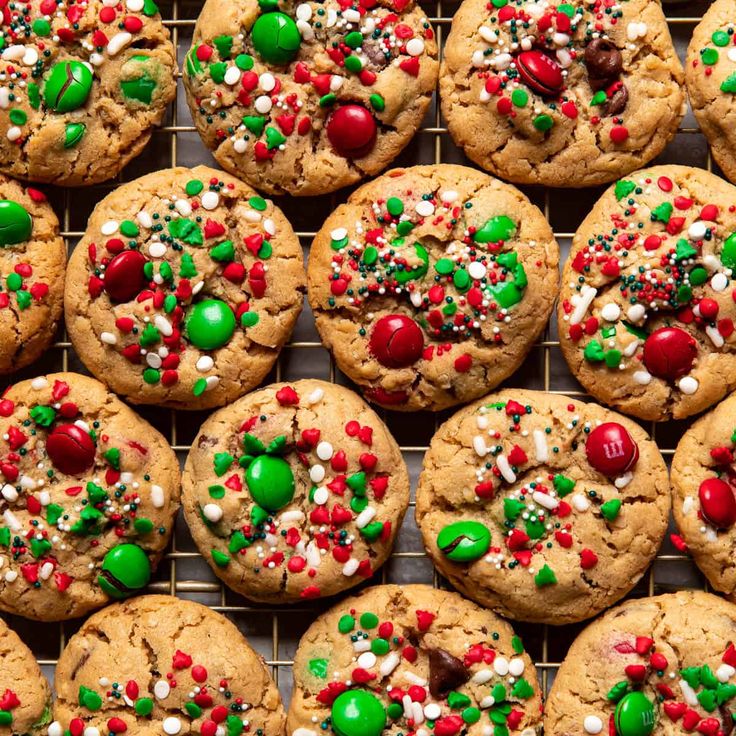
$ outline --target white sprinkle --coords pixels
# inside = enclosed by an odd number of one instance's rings
[[[155,683],[154,688],[154,695],[158,700],[162,700],[167,698],[170,692],[170,686],[166,680],[160,680]]]
[[[198,372],[205,373],[211,370],[214,365],[214,361],[211,356],[203,355],[197,361],[195,365]]]
[[[357,528],[360,529],[364,528],[369,523],[370,523],[377,513],[376,509],[374,507],[368,506],[356,517],[355,523]]]
[[[590,504],[586,498],[582,494],[576,493],[572,498],[572,504],[575,509],[580,512],[584,512],[589,508]]]
[[[381,676],[385,677],[391,674],[400,662],[400,658],[396,652],[390,651],[380,664],[379,669]],[[425,714],[426,716],[426,709]]]
[[[310,467],[309,474],[310,478],[313,483],[321,483],[325,476],[325,470],[323,466],[318,464],[316,464]]]
[[[725,290],[728,285],[728,279],[725,274],[721,273],[717,273],[711,278],[710,285],[713,290],[717,292],[721,292]]]
[[[100,334],[100,338],[102,342],[108,345],[113,345],[117,344],[117,338],[115,334],[105,331]]]
[[[9,484],[5,484],[0,491],[0,493],[7,501],[11,503],[15,502],[18,498],[18,493],[15,487]]]
[[[509,665],[508,660],[504,657],[496,657],[493,663],[493,668],[496,673],[501,676],[507,675],[509,670]]]
[[[259,84],[262,89],[266,92],[271,92],[275,88],[276,84],[276,80],[274,76],[270,72],[265,72],[260,75],[259,80]]]
[[[342,574],[347,577],[351,577],[357,572],[359,565],[359,561],[355,558],[350,558],[345,564],[342,569]]]
[[[573,325],[577,324],[582,320],[591,304],[597,295],[597,289],[586,285],[582,289],[580,294],[576,301],[576,305],[570,318],[570,324]]]
[[[629,41],[635,41],[639,38],[643,38],[647,35],[648,28],[647,24],[643,22],[630,22],[627,27],[627,37]]]
[[[205,505],[202,509],[203,514],[210,522],[215,523],[219,522],[223,516],[223,512],[222,508],[218,504],[210,503]]]
[[[328,502],[329,496],[329,492],[327,488],[322,486],[315,490],[313,496],[313,500],[315,504],[319,505],[323,505]]]
[[[307,21],[312,17],[312,11],[311,6],[307,3],[300,3],[296,8],[295,14],[297,19]]]
[[[484,437],[480,435],[473,436],[473,446],[476,453],[479,457],[483,458],[489,451],[485,443]]]
[[[698,707],[699,703],[697,696],[693,688],[682,678],[679,683],[682,694],[685,700],[689,705]]]
[[[377,660],[376,655],[372,652],[368,651],[361,654],[358,658],[357,662],[358,666],[364,669],[370,669],[375,665]]]
[[[206,191],[201,197],[201,203],[203,208],[207,210],[214,210],[218,206],[219,202],[219,196],[216,192],[212,191]]]
[[[167,318],[163,315],[157,314],[154,319],[154,323],[163,336],[168,337],[173,334],[173,328],[171,324]]]
[[[340,241],[347,237],[348,233],[346,228],[342,227],[335,229],[331,231],[330,236],[331,234],[331,239],[336,241]]]
[[[603,727],[603,723],[601,719],[597,716],[593,715],[589,715],[584,718],[583,726],[586,732],[590,734],[598,734],[602,731]]]
[[[407,53],[411,56],[417,56],[421,55],[424,51],[425,45],[422,39],[418,37],[414,37],[406,43],[406,49]]]
[[[185,199],[181,198],[177,199],[174,206],[179,213],[180,214],[185,217],[191,215],[192,209],[190,202]]]
[[[538,491],[533,491],[532,497],[535,503],[549,510],[553,510],[559,506],[559,500],[552,496]]]
[[[237,66],[230,66],[226,71],[223,79],[225,83],[229,86],[233,86],[237,84],[241,77],[241,73]]]
[[[264,114],[269,113],[272,107],[272,102],[270,96],[262,95],[257,97],[255,101],[254,106],[257,112]]]
[[[319,403],[323,399],[324,395],[324,390],[320,388],[317,388],[308,395],[306,399],[308,405],[313,405]]]
[[[426,200],[421,200],[415,205],[415,209],[418,214],[423,217],[428,217],[435,213],[435,207],[430,201]]]
[[[733,666],[723,663],[718,668],[716,671],[716,676],[720,682],[726,683],[734,674],[736,674],[736,670]]]
[[[139,12],[143,9],[144,5],[144,0],[126,0],[126,6],[129,11],[134,12]]]
[[[690,240],[697,241],[702,239],[706,234],[707,227],[705,223],[701,221],[697,221],[692,223],[688,229],[688,236]]]
[[[330,443],[326,441],[322,441],[317,445],[316,452],[318,458],[323,461],[327,461],[331,459],[333,455],[333,447]]]
[[[475,684],[481,685],[491,680],[494,674],[492,669],[486,668],[480,670],[474,674],[471,681]]]
[[[706,325],[705,331],[707,335],[715,347],[719,348],[723,346],[725,342],[724,338],[716,327],[712,325]]]
[[[113,220],[109,220],[104,223],[101,227],[101,231],[103,235],[108,236],[112,235],[117,232],[119,227],[119,223]]]
[[[692,395],[697,391],[699,386],[699,382],[694,377],[690,376],[683,376],[678,383],[678,387],[684,394],[688,395]]]
[[[644,370],[634,371],[633,379],[637,384],[642,385],[647,385],[651,382],[652,378],[648,371]]]
[[[53,721],[49,726],[47,730],[48,736],[63,736],[64,729],[58,721]]]
[[[605,320],[609,322],[614,322],[618,320],[620,316],[621,312],[620,308],[615,302],[610,302],[603,306],[601,310],[601,317]]]
[[[163,488],[157,485],[152,485],[151,490],[151,502],[155,508],[163,508],[165,504],[165,497],[164,493]]]
[[[164,256],[167,251],[167,246],[163,242],[157,241],[150,244],[148,248],[149,255],[154,258],[160,258]]]
[[[644,306],[640,304],[635,304],[630,307],[627,311],[627,317],[631,322],[636,323],[643,319],[646,313],[646,310]]]
[[[487,270],[485,266],[482,262],[478,261],[474,261],[469,264],[468,268],[468,272],[472,279],[476,280],[480,280],[486,276]]]
[[[509,673],[515,677],[518,677],[522,675],[525,669],[525,664],[523,659],[517,657],[510,660],[509,667]]]
[[[172,716],[168,716],[170,717],[165,718],[162,725],[164,732],[169,736],[175,736],[180,732],[181,728],[181,722],[179,718]]]
[[[49,562],[44,562],[41,566],[39,570],[39,576],[43,581],[48,580],[52,573],[53,573],[54,567],[53,563]]]
[[[533,436],[536,458],[539,462],[546,462],[549,457],[548,447],[546,439],[546,435],[544,431],[536,428],[533,432]]]
[[[106,49],[109,56],[114,57],[133,39],[132,34],[126,31],[122,31],[115,34],[110,40]]]
[[[496,464],[503,478],[509,483],[514,483],[516,480],[516,476],[511,467],[505,455],[499,454],[496,459]]]

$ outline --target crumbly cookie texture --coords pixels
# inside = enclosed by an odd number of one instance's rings
[[[517,189],[470,168],[453,165],[435,165],[393,170],[359,189],[329,217],[314,239],[308,263],[309,299],[323,343],[332,351],[340,369],[362,387],[369,400],[399,410],[440,409],[476,398],[508,377],[519,366],[546,324],[558,289],[558,246],[543,214]]]
[[[201,11],[184,68],[184,83],[194,122],[203,140],[223,168],[243,178],[260,190],[272,194],[312,195],[333,191],[383,170],[413,137],[428,107],[437,82],[438,51],[434,33],[424,13],[410,0],[328,0],[321,2],[262,0],[236,0],[224,4],[218,0],[208,0]]]
[[[465,0],[455,15],[444,52],[440,81],[442,109],[454,141],[481,167],[513,182],[559,186],[581,187],[602,184],[648,163],[659,154],[672,138],[685,111],[684,74],[674,48],[660,3],[655,0],[632,0],[615,4],[602,0],[574,0],[560,4],[546,0],[512,0],[489,4],[484,0]]]
[[[692,108],[701,129],[708,139],[713,157],[728,178],[736,183],[736,157],[733,152],[736,147],[736,134],[728,121],[736,105],[736,52],[734,48],[734,33],[736,29],[736,13],[730,0],[715,0],[695,29],[687,51],[686,74],[687,89]]]
[[[235,178],[201,165],[193,169],[179,168],[158,171],[119,187],[98,204],[89,220],[87,231],[70,258],[65,297],[66,324],[75,347],[88,369],[115,391],[133,402],[164,405],[184,409],[199,409],[225,404],[258,385],[274,364],[301,311],[305,286],[302,252],[297,237],[280,209]]]
[[[263,660],[252,648],[236,626],[224,616],[197,603],[169,596],[144,596],[111,606],[89,618],[71,639],[60,657],[55,676],[54,722],[47,729],[47,736],[76,736],[105,733],[145,736],[164,733],[168,736],[190,733],[212,736],[223,734],[230,736],[282,736],[285,716],[280,696]]]
[[[677,733],[728,734],[733,730],[732,714],[736,709],[736,650],[733,643],[736,626],[736,607],[720,598],[700,591],[682,591],[674,594],[628,601],[608,612],[585,629],[574,642],[557,674],[545,704],[544,732],[558,736],[610,734],[614,736],[660,736]]]
[[[167,544],[179,503],[179,469],[176,457],[164,438],[96,380],[73,373],[56,373],[17,383],[0,400],[0,610],[43,621],[70,619],[143,588]]]
[[[656,445],[636,423],[599,406],[541,392],[508,390],[487,397],[460,411],[442,425],[429,446],[417,489],[416,516],[428,552],[438,569],[467,596],[512,619],[561,624],[589,618],[621,598],[636,584],[657,552],[666,529],[670,506],[667,469]]]
[[[2,25],[4,43],[0,55],[0,171],[27,180],[71,186],[86,185],[111,179],[133,158],[141,152],[175,95],[176,54],[154,0],[124,0],[116,4],[105,0],[27,0],[5,4]]]
[[[520,639],[504,620],[453,593],[421,585],[371,587],[358,596],[346,599],[316,620],[301,639],[294,661],[294,690],[287,722],[287,736],[354,736],[396,736],[411,733],[423,736],[507,736],[534,736],[541,728],[542,700],[535,669]]]
[[[0,175],[0,374],[12,372],[28,365],[39,357],[51,345],[63,308],[63,292],[66,263],[66,248],[60,235],[58,219],[43,193],[31,187],[26,188],[15,181]]]
[[[681,537],[673,537],[680,548],[689,551],[714,588],[732,599],[736,598],[736,567],[733,560],[733,550],[736,537],[736,499],[734,492],[736,477],[733,466],[736,449],[736,397],[731,396],[693,424],[680,439],[672,463],[671,477],[674,515]]]
[[[648,420],[679,419],[702,411],[736,386],[736,357],[733,352],[735,307],[732,277],[736,261],[736,188],[704,170],[680,166],[661,166],[636,172],[608,188],[575,234],[570,255],[564,267],[558,313],[561,348],[573,374],[595,398],[629,414]]]
[[[364,581],[387,559],[409,502],[409,478],[399,447],[377,415],[356,395],[342,387],[314,379],[274,385],[248,395],[209,418],[194,441],[183,475],[183,507],[195,541],[217,575],[234,589],[254,600],[280,602],[331,595]]]
[[[0,618],[0,736],[12,736],[16,734],[26,734],[30,736],[37,736],[44,732],[51,718],[51,693],[48,683],[31,652],[12,629]]]

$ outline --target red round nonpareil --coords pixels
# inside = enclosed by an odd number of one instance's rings
[[[89,434],[75,424],[64,424],[56,427],[48,436],[46,442],[46,451],[52,463],[57,470],[68,475],[78,475],[83,473],[93,466],[96,452],[96,448]]]
[[[104,282],[105,290],[112,301],[119,302],[129,301],[137,295],[145,283],[144,267],[147,259],[137,250],[127,250],[118,254],[111,260],[106,269]]]
[[[421,357],[424,346],[423,333],[417,323],[408,316],[396,314],[385,316],[378,320],[370,336],[369,347],[371,354],[383,365],[390,368],[397,368],[406,367],[413,364]]]
[[[728,529],[736,522],[736,501],[732,487],[721,479],[713,477],[703,481],[699,488],[699,497],[702,515],[707,522],[719,529]]]
[[[517,71],[524,83],[534,91],[544,96],[557,96],[563,85],[563,78],[560,66],[551,58],[539,50],[531,50],[520,53],[516,60]]]
[[[330,142],[337,153],[347,158],[359,158],[368,154],[374,148],[377,132],[377,126],[374,117],[365,107],[355,104],[348,104],[339,107],[332,113],[327,123],[327,135]]]
[[[684,330],[677,327],[662,327],[651,333],[645,341],[643,352],[644,363],[649,373],[657,377],[670,380],[680,377],[689,373],[697,354],[697,344],[694,338]]]
[[[639,457],[638,446],[629,433],[621,424],[614,422],[606,422],[593,429],[587,438],[585,450],[588,461],[592,467],[607,476],[618,476],[630,470],[636,463]]]

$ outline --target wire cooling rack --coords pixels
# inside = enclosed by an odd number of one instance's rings
[[[332,600],[279,607],[253,604],[222,586],[196,549],[182,519],[178,519],[170,550],[160,566],[148,591],[193,599],[229,616],[266,660],[288,706],[291,693],[291,667],[300,636],[319,613],[331,605]],[[119,184],[155,170],[177,165],[216,164],[195,133],[179,78],[176,102],[140,157],[130,164],[117,181],[84,189],[48,189],[49,199],[60,217],[62,233],[71,252],[81,236],[95,204]],[[412,479],[412,502],[390,560],[369,583],[428,583],[440,588],[447,586],[426,557],[414,519],[414,491],[423,456],[434,431],[451,412],[422,416],[383,412],[383,417],[402,448]],[[349,385],[320,342],[307,304],[290,341],[266,382],[313,377]],[[568,370],[559,349],[555,318],[522,367],[505,385],[549,391],[586,399],[586,395]],[[551,223],[565,259],[572,235],[604,188],[576,190],[573,197],[568,191],[529,187],[523,190],[542,209]],[[398,166],[439,163],[469,163],[450,138],[435,97],[419,132],[394,164]],[[572,641],[584,624],[561,627],[515,624],[536,664],[545,695]],[[681,588],[706,588],[704,580],[688,557],[676,552],[667,539],[655,562],[629,596],[653,595]],[[52,679],[58,655],[81,622],[41,624],[10,616],[12,625],[32,648],[45,673]],[[306,257],[311,239],[328,214],[349,195],[349,189],[331,195],[306,199],[277,199],[299,235]],[[206,414],[137,407],[137,411],[167,436],[182,463]],[[714,170],[704,138],[689,111],[674,141],[656,162],[684,164]],[[195,21],[203,0],[165,0],[160,3],[162,15],[175,43],[180,68],[190,44]],[[709,5],[709,0],[665,1],[665,10],[678,53],[682,60],[693,29]],[[59,370],[86,372],[62,330],[52,350],[13,380]],[[454,0],[421,3],[442,47],[458,2]],[[687,422],[644,425],[656,439],[668,463]]]

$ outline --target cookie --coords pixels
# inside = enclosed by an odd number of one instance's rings
[[[275,736],[282,736],[285,716],[280,696],[263,660],[231,621],[201,604],[168,596],[141,596],[109,607],[93,615],[70,640],[59,659],[55,677],[54,722],[48,727],[48,736],[62,736],[66,733],[94,736],[99,733],[162,734],[173,736],[182,733]]]
[[[98,204],[89,220],[87,230],[70,259],[65,296],[65,315],[68,332],[78,354],[92,373],[130,401],[186,409],[199,409],[222,405],[258,385],[272,368],[301,311],[305,281],[301,248],[296,235],[280,210],[243,183],[212,168],[202,167],[160,170],[117,188]]]
[[[698,591],[682,591],[678,593],[629,601],[613,609],[590,625],[577,637],[558,672],[545,704],[544,730],[546,734],[577,735],[646,736],[689,732],[714,735],[732,733],[733,724],[732,713],[736,707],[736,650],[732,644],[736,627],[736,607],[713,595]]]
[[[183,477],[183,506],[192,536],[216,574],[231,588],[256,601],[282,602],[331,595],[356,585],[369,577],[387,560],[409,502],[409,477],[399,447],[377,415],[356,395],[341,386],[310,379],[267,386],[216,412],[204,423],[190,451]]]
[[[56,373],[17,383],[0,398],[0,610],[43,621],[54,621],[72,618],[144,588],[169,539],[179,503],[179,469],[176,457],[163,436],[92,378],[72,373]]]
[[[182,76],[195,127],[222,167],[269,194],[313,195],[330,192],[380,172],[400,153],[420,126],[437,82],[439,54],[433,31],[423,11],[411,0],[392,0],[378,4],[373,0],[333,0],[302,2],[267,0],[237,0],[224,4],[218,0],[206,0],[195,28],[192,48],[187,55]]]
[[[151,137],[153,127],[161,122],[168,104],[175,98],[176,53],[153,0],[124,0],[120,4],[103,0],[28,0],[4,5],[2,25],[4,43],[0,55],[0,171],[27,180],[70,186],[87,185],[111,179],[133,158],[139,155]]]
[[[650,420],[680,419],[704,410],[736,386],[736,357],[733,353],[736,308],[732,272],[736,263],[736,188],[706,171],[682,166],[661,166],[637,172],[609,187],[577,230],[563,273],[558,313],[560,346],[573,374],[596,399],[631,415]]]
[[[543,214],[517,189],[469,168],[450,164],[396,169],[355,191],[327,220],[314,239],[308,263],[309,299],[323,343],[332,351],[338,365],[376,403],[398,410],[441,409],[479,397],[515,372],[546,325],[558,288],[558,246]]]
[[[0,374],[12,372],[28,365],[38,358],[52,343],[63,310],[63,289],[66,264],[66,247],[59,233],[59,222],[44,194],[35,188],[25,188],[15,181],[0,175]]]
[[[602,184],[642,166],[657,156],[674,136],[686,108],[683,71],[675,51],[660,3],[655,0],[632,0],[614,5],[602,0],[576,0],[558,5],[550,1],[515,0],[487,4],[486,0],[465,0],[454,16],[445,47],[440,78],[441,107],[453,139],[475,163],[494,174],[514,182],[552,186],[585,187]]]
[[[433,438],[425,458],[417,490],[416,519],[429,555],[440,572],[465,595],[504,615],[517,620],[561,624],[584,620],[614,603],[634,587],[654,557],[666,532],[670,503],[667,469],[656,445],[638,424],[592,403],[575,402],[564,396],[524,390],[507,390],[489,396],[459,411],[441,426]]]
[[[731,396],[698,420],[682,435],[673,458],[671,473],[674,515],[681,537],[673,537],[679,547],[689,551],[713,588],[732,598],[736,598],[736,568],[733,563],[733,549],[736,542],[736,500],[733,489],[736,484],[736,475],[732,467],[736,445],[736,396]]]
[[[0,618],[0,736],[11,736],[18,734],[26,734],[30,736],[37,736],[43,732],[50,720],[51,708],[51,695],[48,683],[31,652],[14,631]]]
[[[686,79],[688,93],[693,111],[700,127],[708,140],[713,157],[726,176],[736,182],[736,158],[733,152],[736,145],[736,136],[727,121],[736,107],[736,53],[733,49],[733,35],[736,28],[736,14],[732,3],[727,0],[714,0],[695,29],[687,52]]]
[[[505,621],[452,593],[422,585],[371,587],[359,595],[345,600],[317,619],[302,638],[294,660],[294,690],[287,722],[287,736],[374,736],[415,733],[419,736],[490,736],[503,734],[533,736],[540,731],[542,702],[535,669],[519,638]]]

